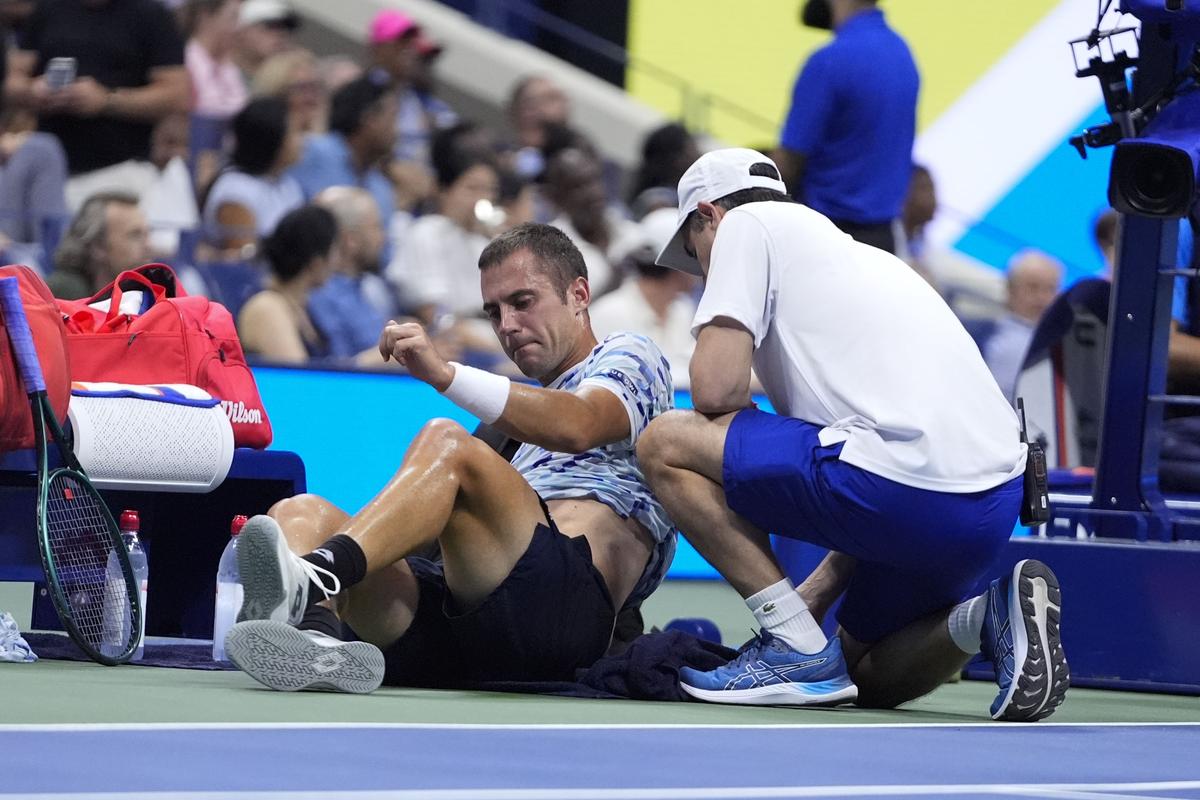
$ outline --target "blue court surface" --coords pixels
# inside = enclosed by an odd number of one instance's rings
[[[428,798],[432,800],[589,799],[904,797],[1200,798],[1200,723],[1005,725],[983,722],[963,724],[596,725],[223,723],[0,725],[0,796],[51,798],[297,798]]]

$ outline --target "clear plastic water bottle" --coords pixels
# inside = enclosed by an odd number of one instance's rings
[[[116,656],[121,653],[127,640],[131,622],[129,613],[124,601],[123,574],[115,552],[109,554],[106,566],[106,591],[104,601],[102,625],[102,651],[105,655]],[[144,654],[145,621],[147,616],[148,570],[147,557],[138,537],[140,525],[138,511],[126,509],[120,516],[119,525],[122,539],[129,555],[130,563],[138,588],[142,613],[136,648],[131,660],[140,660]]]
[[[213,643],[213,661],[226,661],[224,645],[225,636],[235,622],[242,603],[243,595],[243,588],[240,582],[237,560],[237,551],[238,537],[248,518],[242,515],[233,517],[230,529],[231,537],[220,558],[216,580],[216,594],[214,614]]]
[[[102,634],[100,649],[104,655],[115,658],[122,655],[130,627],[130,614],[126,599],[124,576],[114,548],[108,555],[105,571],[105,583],[102,601]],[[72,597],[72,603],[82,607],[89,602],[86,593],[81,592]],[[78,615],[82,612],[76,609],[77,618],[86,618]]]

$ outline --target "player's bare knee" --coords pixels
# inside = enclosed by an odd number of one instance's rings
[[[656,470],[670,464],[679,439],[678,432],[681,426],[676,411],[671,411],[652,420],[647,428],[640,434],[636,447],[637,457],[643,470]]]
[[[637,454],[640,466],[648,473],[660,474],[664,471],[684,464],[687,456],[689,436],[694,434],[694,412],[679,410],[673,410],[654,419],[639,437],[637,445]]]
[[[276,520],[291,518],[307,518],[314,515],[320,505],[328,502],[316,495],[306,493],[282,499],[271,506],[267,513],[272,518]]]
[[[410,448],[409,455],[431,455],[437,458],[442,458],[455,456],[474,439],[463,426],[453,420],[444,418],[435,418],[426,423],[415,438]]]

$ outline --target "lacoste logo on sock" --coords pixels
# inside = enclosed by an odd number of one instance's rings
[[[771,602],[767,602],[761,609],[761,613],[770,613],[774,611],[776,607],[775,603]]]
[[[334,554],[330,550],[323,548],[318,548],[313,551],[313,553],[321,556],[327,560],[332,565],[335,560]]]

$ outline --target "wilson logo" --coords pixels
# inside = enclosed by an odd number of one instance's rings
[[[238,424],[252,424],[257,425],[263,423],[263,417],[261,409],[255,408],[250,408],[240,401],[222,401],[221,406],[225,411],[231,423]]]

